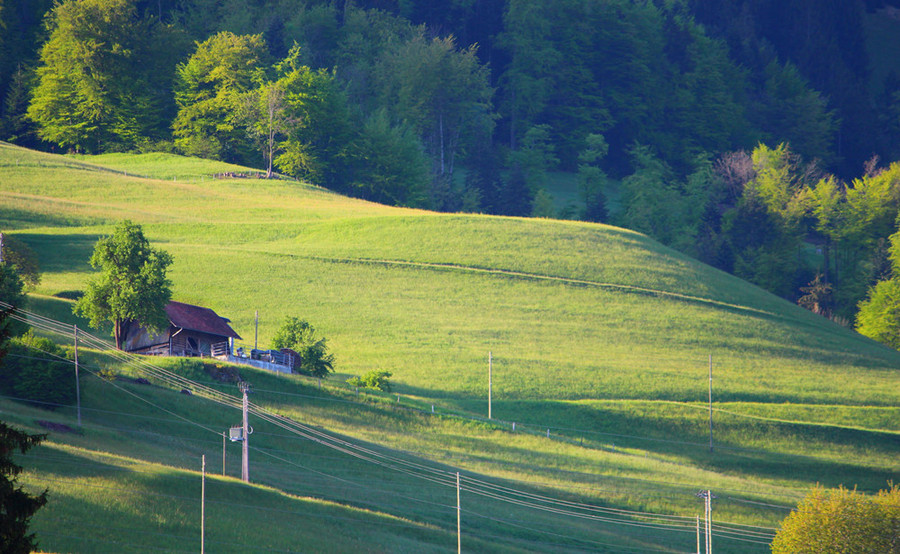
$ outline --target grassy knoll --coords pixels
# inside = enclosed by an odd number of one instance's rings
[[[226,317],[252,347],[254,311],[260,310],[259,343],[265,346],[285,315],[307,318],[328,337],[342,378],[375,369],[390,369],[402,407],[387,395],[375,403],[358,403],[354,392],[327,381],[321,393],[314,383],[253,373],[256,402],[302,421],[374,444],[411,452],[432,463],[614,507],[693,516],[700,505],[693,493],[704,487],[719,491],[716,512],[725,520],[773,527],[803,492],[818,482],[877,490],[900,471],[900,355],[724,273],[708,268],[635,232],[580,222],[440,214],[387,207],[345,198],[301,183],[244,179],[210,180],[215,163],[168,156],[115,156],[74,160],[0,145],[0,228],[28,243],[39,255],[45,275],[31,302],[34,310],[72,322],[68,300],[92,273],[87,262],[95,242],[124,217],[141,224],[153,244],[172,253],[175,300],[207,305]],[[260,472],[262,482],[291,494],[329,499],[453,532],[453,493],[301,442],[289,447],[260,425],[260,447],[290,453]],[[630,545],[690,551],[692,543],[612,526],[590,532],[584,524],[483,501],[478,504],[476,533],[509,537],[508,547],[530,549],[553,540],[515,527],[557,529],[562,548]],[[65,437],[70,445],[195,470],[201,442],[212,456],[218,440],[165,425],[153,431],[178,448],[164,450],[135,431]],[[128,384],[169,412],[145,405],[146,417],[213,419],[219,431],[237,419],[190,410],[183,397]],[[136,404],[132,398],[97,393],[96,408],[127,414]],[[487,352],[493,352],[493,423],[445,415],[487,416]],[[708,362],[713,356],[714,452],[708,452]],[[755,545],[721,541],[726,551],[754,551]],[[393,500],[373,499],[373,490],[403,492]],[[148,176],[139,178],[100,168],[105,164]],[[165,173],[174,167],[192,179],[172,181]],[[125,415],[107,418],[122,427]],[[427,413],[405,411],[409,404]]]

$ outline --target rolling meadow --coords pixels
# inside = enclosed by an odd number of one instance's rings
[[[240,410],[162,385],[142,363],[118,358],[96,345],[83,348],[83,427],[77,430],[74,406],[44,407],[0,398],[3,419],[32,432],[50,432],[45,444],[17,459],[27,467],[22,479],[32,490],[50,489],[50,501],[32,525],[45,551],[192,551],[199,540],[200,456],[207,462],[207,534],[210,551],[454,552],[458,509],[453,475],[461,474],[461,531],[464,551],[527,551],[692,552],[696,546],[696,518],[704,512],[697,491],[712,489],[715,550],[723,552],[764,552],[781,519],[816,484],[875,492],[900,475],[900,353],[626,229],[582,222],[429,212],[367,203],[291,180],[213,179],[214,173],[247,171],[234,166],[165,154],[58,156],[0,144],[0,229],[36,251],[43,274],[25,309],[110,341],[108,329],[92,330],[70,308],[93,271],[88,263],[94,244],[124,218],[140,224],[153,245],[172,254],[173,300],[210,307],[229,321],[252,349],[258,312],[258,344],[264,348],[286,316],[306,319],[327,338],[337,372],[323,382],[240,367],[240,375],[255,387],[251,400],[259,409],[308,426],[299,434],[264,416],[254,422],[252,487],[239,482],[239,447],[228,444],[223,474],[222,431],[239,421]],[[237,386],[215,379],[215,363],[154,358],[148,362],[237,399]],[[372,370],[391,371],[392,394],[356,391],[344,381]],[[488,419],[488,356],[492,361],[492,419]],[[44,331],[69,346],[73,338]]]

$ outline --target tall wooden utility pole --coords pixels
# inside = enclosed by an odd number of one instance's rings
[[[243,382],[240,383],[240,389],[243,395],[242,404],[242,481],[249,483],[249,437],[248,414],[248,394],[250,387],[249,383]]]
[[[710,435],[709,442],[709,448],[710,452],[713,452],[713,420],[712,397],[712,357],[710,353],[709,358],[709,431]]]
[[[201,554],[205,554],[205,453],[202,457],[202,475],[201,498]]]
[[[82,425],[80,395],[79,365],[78,362],[78,330],[77,326],[74,326],[74,358],[75,374],[76,394],[77,416],[77,424],[80,429]]]
[[[712,554],[712,550],[711,513],[712,509],[711,505],[711,501],[714,496],[711,491],[707,489],[697,493],[696,496],[704,500],[705,516],[704,514],[705,533],[706,554]],[[700,544],[699,539],[699,527],[698,530],[698,543],[697,548],[699,553]]]
[[[696,516],[696,554],[701,554],[700,543],[701,545],[700,538],[700,520],[699,516]]]
[[[707,516],[706,529],[707,535],[706,540],[707,550],[707,554],[712,554],[712,544],[711,521],[711,504],[712,494],[710,490],[706,490],[706,512]]]
[[[461,554],[461,515],[460,492],[460,476],[459,472],[456,473],[457,497],[457,527],[458,549],[458,554]]]

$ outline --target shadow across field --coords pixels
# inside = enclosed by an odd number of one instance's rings
[[[70,216],[65,216],[49,213],[34,211],[28,211],[7,207],[3,207],[0,211],[0,226],[6,230],[19,229],[26,229],[40,227],[69,227],[83,225],[86,221],[80,221]]]
[[[661,405],[659,413],[653,413],[653,406],[637,405],[630,411],[620,405],[616,409],[545,402],[504,402],[495,405],[495,414],[501,414],[506,421],[519,419],[518,429],[538,434],[549,428],[552,435],[593,447],[635,449],[689,460],[698,467],[720,472],[776,479],[800,480],[810,484],[821,483],[827,486],[845,485],[877,490],[896,477],[900,456],[900,434],[834,426],[753,419],[717,413],[713,416],[713,452],[709,451],[708,415],[702,410]],[[881,460],[868,465],[854,463],[856,459]]]
[[[15,235],[37,253],[42,272],[53,273],[58,273],[76,271],[91,271],[89,261],[100,235],[94,234],[36,234],[23,233]]]

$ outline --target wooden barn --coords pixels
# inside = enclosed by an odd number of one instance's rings
[[[160,334],[153,334],[136,322],[127,332],[123,345],[123,349],[130,352],[149,355],[218,357],[226,358],[232,354],[233,339],[242,339],[230,326],[228,320],[219,316],[211,309],[179,302],[170,301],[165,308],[170,326]]]

